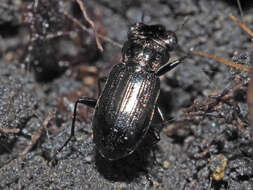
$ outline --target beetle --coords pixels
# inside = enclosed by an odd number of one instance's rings
[[[133,153],[143,140],[148,131],[155,136],[157,141],[161,138],[157,129],[151,126],[151,122],[153,118],[154,113],[157,112],[163,122],[164,120],[163,115],[157,104],[157,100],[160,92],[160,81],[159,77],[172,69],[182,62],[183,57],[170,62],[170,51],[174,50],[177,46],[177,38],[175,33],[167,30],[163,25],[147,25],[143,23],[136,23],[129,28],[127,41],[124,44],[122,50],[122,61],[113,67],[106,81],[104,88],[97,99],[89,98],[80,98],[75,103],[72,121],[71,132],[70,136],[57,152],[60,152],[69,142],[74,135],[76,117],[78,104],[83,104],[96,109],[94,110],[92,123],[93,133],[93,140],[96,148],[101,156],[109,160],[117,160],[125,157]],[[99,80],[99,90],[100,84],[102,80]]]

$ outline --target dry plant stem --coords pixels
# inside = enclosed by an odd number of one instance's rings
[[[0,124],[0,132],[4,134],[18,134],[20,131],[21,130],[17,128],[11,129],[6,128],[1,125],[3,124]]]
[[[80,0],[76,0],[76,1],[79,5],[85,19],[91,26],[94,32],[97,45],[100,51],[103,52],[103,48],[99,40],[95,26],[94,22],[89,18],[85,8],[84,3]]]
[[[65,32],[59,31],[61,32],[54,33],[56,34],[50,33],[45,36],[36,36],[36,38],[34,37],[31,38],[31,42],[38,40],[48,40],[59,37],[64,36],[68,36],[76,32],[77,31],[71,31]]]
[[[48,116],[40,127],[32,137],[31,141],[29,143],[22,153],[21,152],[21,156],[25,156],[32,148],[37,142],[41,136],[43,131],[44,131],[45,127],[46,129],[49,123],[52,119],[53,118],[53,114],[51,111]]]
[[[189,126],[189,122],[193,122],[193,123],[197,122],[198,124],[202,121],[203,121],[205,117],[212,117],[224,119],[227,121],[231,122],[237,127],[238,131],[239,131],[243,132],[244,128],[244,127],[248,125],[247,122],[241,113],[240,107],[234,98],[234,94],[239,91],[243,91],[246,95],[247,91],[248,82],[245,82],[240,84],[229,90],[225,90],[222,92],[214,96],[209,96],[209,98],[205,101],[201,103],[197,101],[195,101],[193,105],[190,107],[183,110],[183,114],[180,118],[180,119],[175,121],[170,129],[166,132],[168,135],[175,134],[175,130],[176,131],[181,128],[185,129],[190,127]],[[226,120],[229,119],[223,109],[224,104],[230,106],[233,111],[233,116],[234,114],[233,120]],[[198,154],[195,155],[198,157]],[[205,150],[203,153],[205,154]]]
[[[206,53],[202,51],[193,51],[193,55],[194,54],[207,57],[212,59],[216,61],[230,66],[231,67],[242,70],[248,72],[251,70],[251,67],[247,66],[245,66],[238,64],[234,63],[234,62],[227,59],[223,58],[210,54]],[[246,26],[242,21],[231,14],[227,15],[236,23],[246,32],[252,37],[253,37],[253,31]]]
[[[192,51],[193,54],[202,56],[210,58],[216,61],[227,65],[234,68],[248,72],[252,69],[251,68],[250,66],[245,66],[238,64],[237,64],[234,62],[224,58],[217,56],[201,51],[200,51],[194,50],[196,51]]]
[[[94,32],[86,27],[82,24],[77,19],[70,15],[66,12],[63,12],[64,15],[70,20],[77,25],[83,30],[89,33],[89,34],[93,34]],[[122,48],[122,45],[109,38],[99,34],[97,34],[97,36],[107,42],[112,44],[113,45],[117,47]]]
[[[252,132],[251,135],[252,133],[252,141],[253,139],[253,116],[252,118],[253,114],[253,72],[251,71],[250,77],[251,79],[249,83],[248,92],[247,96],[248,108],[250,115],[251,128]]]
[[[251,79],[249,83],[247,98],[248,106],[249,111],[250,115],[251,128],[252,132],[251,131],[252,137],[252,141],[253,139],[253,71],[251,71],[250,76]],[[231,14],[227,15],[236,23],[240,25],[240,27],[252,37],[253,37],[253,31],[246,26],[246,24],[245,24],[237,18]]]
[[[226,104],[230,106],[234,107],[234,109],[240,117],[240,108],[237,104],[233,99],[234,93],[240,90],[244,91],[246,94],[248,82],[241,84],[240,84],[234,87],[233,89],[229,90],[224,90],[221,94],[214,96],[210,96],[208,100],[206,102],[194,104],[191,107],[184,109],[184,115],[182,116],[189,119],[195,116],[205,116],[209,113],[216,112],[218,112],[218,116],[217,114],[216,117],[224,117],[223,115],[219,113],[219,108],[216,107],[218,107],[220,103]]]
[[[245,24],[241,21],[239,21],[241,20],[237,18],[230,13],[228,16],[236,23],[240,25],[240,27],[252,37],[253,37],[253,31],[246,26],[246,24]]]

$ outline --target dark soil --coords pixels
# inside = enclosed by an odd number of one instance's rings
[[[203,57],[195,56],[188,58],[178,67],[161,78],[161,91],[159,102],[169,124],[162,130],[160,143],[149,149],[146,144],[150,139],[146,138],[142,146],[132,155],[124,159],[112,162],[103,159],[96,153],[92,138],[91,120],[93,110],[84,106],[80,106],[76,128],[76,138],[57,155],[57,159],[54,163],[49,161],[54,153],[64,142],[70,133],[71,120],[74,103],[79,97],[98,97],[97,82],[99,77],[106,76],[112,66],[120,62],[121,49],[107,42],[103,41],[104,53],[99,52],[93,35],[83,31],[62,13],[67,12],[88,27],[77,4],[73,1],[53,0],[24,1],[12,0],[1,0],[0,9],[0,129],[7,129],[0,132],[0,189],[134,189],[215,190],[253,190],[253,143],[251,139],[247,101],[247,86],[250,74],[232,69],[227,66]],[[226,16],[230,13],[240,18],[236,0],[194,0],[186,1],[180,0],[160,1],[121,1],[95,0],[85,1],[88,14],[95,23],[99,33],[121,44],[125,41],[129,25],[140,21],[144,13],[144,23],[153,24],[161,24],[171,31],[177,30],[178,43],[186,53],[192,48],[201,50],[245,64],[249,64],[253,57],[251,37]],[[242,6],[244,13],[243,19],[249,28],[253,29],[253,5],[251,1],[243,1]],[[25,156],[21,155],[41,126],[45,128],[38,141]],[[183,52],[174,52],[172,56],[183,56]],[[50,116],[52,117],[45,127],[45,122]],[[188,21],[182,26],[187,16]],[[11,130],[17,130],[14,134]]]

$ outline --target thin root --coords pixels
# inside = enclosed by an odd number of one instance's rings
[[[194,50],[196,51],[192,51],[193,54],[202,56],[210,58],[216,61],[227,65],[234,68],[248,72],[252,69],[251,68],[250,66],[244,66],[240,64],[236,64],[236,63],[227,59],[217,56],[201,51],[200,51]]]
[[[240,25],[240,27],[252,37],[253,37],[253,31],[246,26],[246,24],[241,21],[239,21],[241,20],[237,18],[230,13],[228,16],[236,23]]]
[[[97,45],[100,51],[103,52],[103,48],[98,37],[94,22],[89,18],[85,8],[84,3],[80,0],[76,0],[76,1],[79,5],[85,19],[91,26],[94,32]]]
[[[202,51],[192,51],[193,54],[202,56],[210,58],[216,61],[227,65],[234,68],[248,72],[252,69],[251,68],[250,66],[244,66],[236,63],[227,59],[210,54]],[[247,27],[244,23],[230,13],[228,16],[236,23],[240,25],[241,28],[251,36],[253,37],[253,31]]]
[[[63,16],[64,15],[70,20],[77,25],[83,30],[89,33],[89,34],[93,34],[93,31],[89,29],[80,22],[75,18],[66,12],[63,12]],[[98,37],[109,43],[110,43],[115,46],[121,48],[122,48],[122,45],[113,40],[98,33],[97,32],[97,37]]]
[[[251,131],[252,137],[251,137],[253,141],[253,72],[251,72],[251,79],[249,83],[248,90],[247,98],[248,106],[249,113],[250,117],[248,118],[250,118],[251,126]]]
[[[16,134],[20,133],[20,129],[19,128],[9,129],[2,126],[2,124],[0,124],[0,132],[4,134]]]
[[[22,153],[19,155],[24,156],[25,156],[32,148],[38,141],[42,134],[45,128],[47,128],[47,127],[49,123],[52,119],[53,117],[53,113],[51,113],[53,112],[49,113],[48,117],[45,119],[43,123],[40,127],[32,137],[31,141],[29,143]],[[38,115],[37,117],[39,118]]]

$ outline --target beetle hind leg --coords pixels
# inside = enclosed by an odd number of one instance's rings
[[[55,157],[70,141],[74,136],[75,124],[76,119],[77,111],[78,104],[83,104],[88,106],[94,108],[97,102],[97,100],[96,99],[84,97],[85,98],[82,98],[78,99],[75,103],[74,110],[72,118],[71,133],[69,137],[65,142],[57,151],[53,157],[54,159]]]

